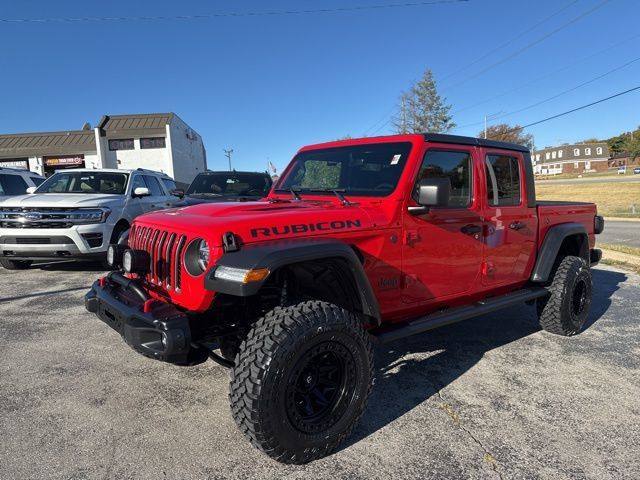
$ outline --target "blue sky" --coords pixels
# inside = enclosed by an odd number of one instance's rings
[[[386,123],[400,95],[427,68],[432,68],[441,92],[452,105],[458,134],[475,135],[481,130],[483,115],[512,112],[537,103],[613,70],[620,69],[558,98],[504,118],[505,122],[526,124],[627,89],[640,85],[640,60],[623,66],[640,57],[640,4],[635,0],[562,0],[519,1],[473,0],[461,3],[346,12],[185,20],[22,23],[0,22],[0,133],[78,129],[86,120],[94,124],[104,114],[174,111],[203,136],[211,169],[227,168],[223,148],[234,148],[233,163],[236,169],[265,169],[268,157],[281,170],[300,146],[351,135],[392,133],[391,126]],[[0,19],[55,17],[192,15],[216,13],[325,8],[399,3],[403,0],[255,1],[156,1],[58,2],[25,0],[20,2],[3,2]],[[608,102],[531,128],[539,147],[594,137],[606,137],[640,126],[640,90]]]

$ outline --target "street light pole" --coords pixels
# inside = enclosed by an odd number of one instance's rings
[[[229,171],[232,171],[231,156],[233,152],[233,149],[224,149],[225,155],[227,157],[229,165]]]

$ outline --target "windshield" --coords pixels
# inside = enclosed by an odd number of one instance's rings
[[[128,178],[128,174],[124,173],[98,172],[89,171],[87,172],[79,172],[60,172],[56,173],[50,177],[37,189],[37,193],[66,193],[89,194],[111,194],[120,195],[125,193]]]
[[[395,189],[411,149],[411,143],[405,142],[361,145],[305,151],[298,154],[292,161],[288,174],[277,186],[276,191],[290,191],[331,192],[336,190],[348,196],[387,196]]]
[[[254,196],[263,197],[268,194],[272,184],[271,179],[265,174],[257,174],[228,172],[230,173],[203,173],[198,175],[193,181],[187,190],[186,195],[236,196]]]

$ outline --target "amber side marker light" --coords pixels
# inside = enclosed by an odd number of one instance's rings
[[[224,266],[222,265],[216,268],[214,275],[215,279],[226,280],[241,283],[251,283],[264,280],[269,274],[269,269],[265,268],[259,269],[244,269]]]

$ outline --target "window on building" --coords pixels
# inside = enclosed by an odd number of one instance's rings
[[[579,148],[575,148],[574,151],[574,156],[579,156],[580,154],[580,150]]]
[[[140,149],[144,149],[165,148],[165,137],[154,137],[150,138],[140,138]]]
[[[134,150],[134,139],[110,139],[108,142],[108,147],[110,151],[127,150]]]
[[[591,148],[585,148],[585,155],[591,155]]]
[[[579,167],[579,162],[574,162],[574,168],[578,169]]]
[[[555,151],[553,151],[551,155],[552,160],[553,159],[556,159],[557,156],[557,152]]]
[[[448,207],[467,207],[471,205],[471,155],[465,151],[455,151],[429,150],[425,155],[418,177],[414,194],[414,199],[417,199],[417,184],[420,179],[427,177],[449,177],[451,186],[451,192]]]
[[[545,155],[545,159],[548,160],[551,158],[550,152],[546,152]]]
[[[539,154],[536,155],[536,160],[539,161],[540,161],[541,155]]]
[[[165,194],[160,184],[156,178],[148,175],[144,175],[144,179],[150,191],[152,196],[164,196]]]
[[[563,156],[563,150],[559,150],[557,156],[559,157],[557,158],[562,158]]]
[[[602,147],[598,147],[596,148],[596,152],[598,155],[602,155],[603,151]]]
[[[513,206],[520,205],[521,201],[520,168],[519,163],[517,158],[503,155],[487,155],[485,162],[486,167],[487,187],[489,204],[493,206]]]
[[[28,187],[26,183],[20,175],[14,175],[4,174],[0,176],[0,196],[7,195],[21,195],[25,194]]]

